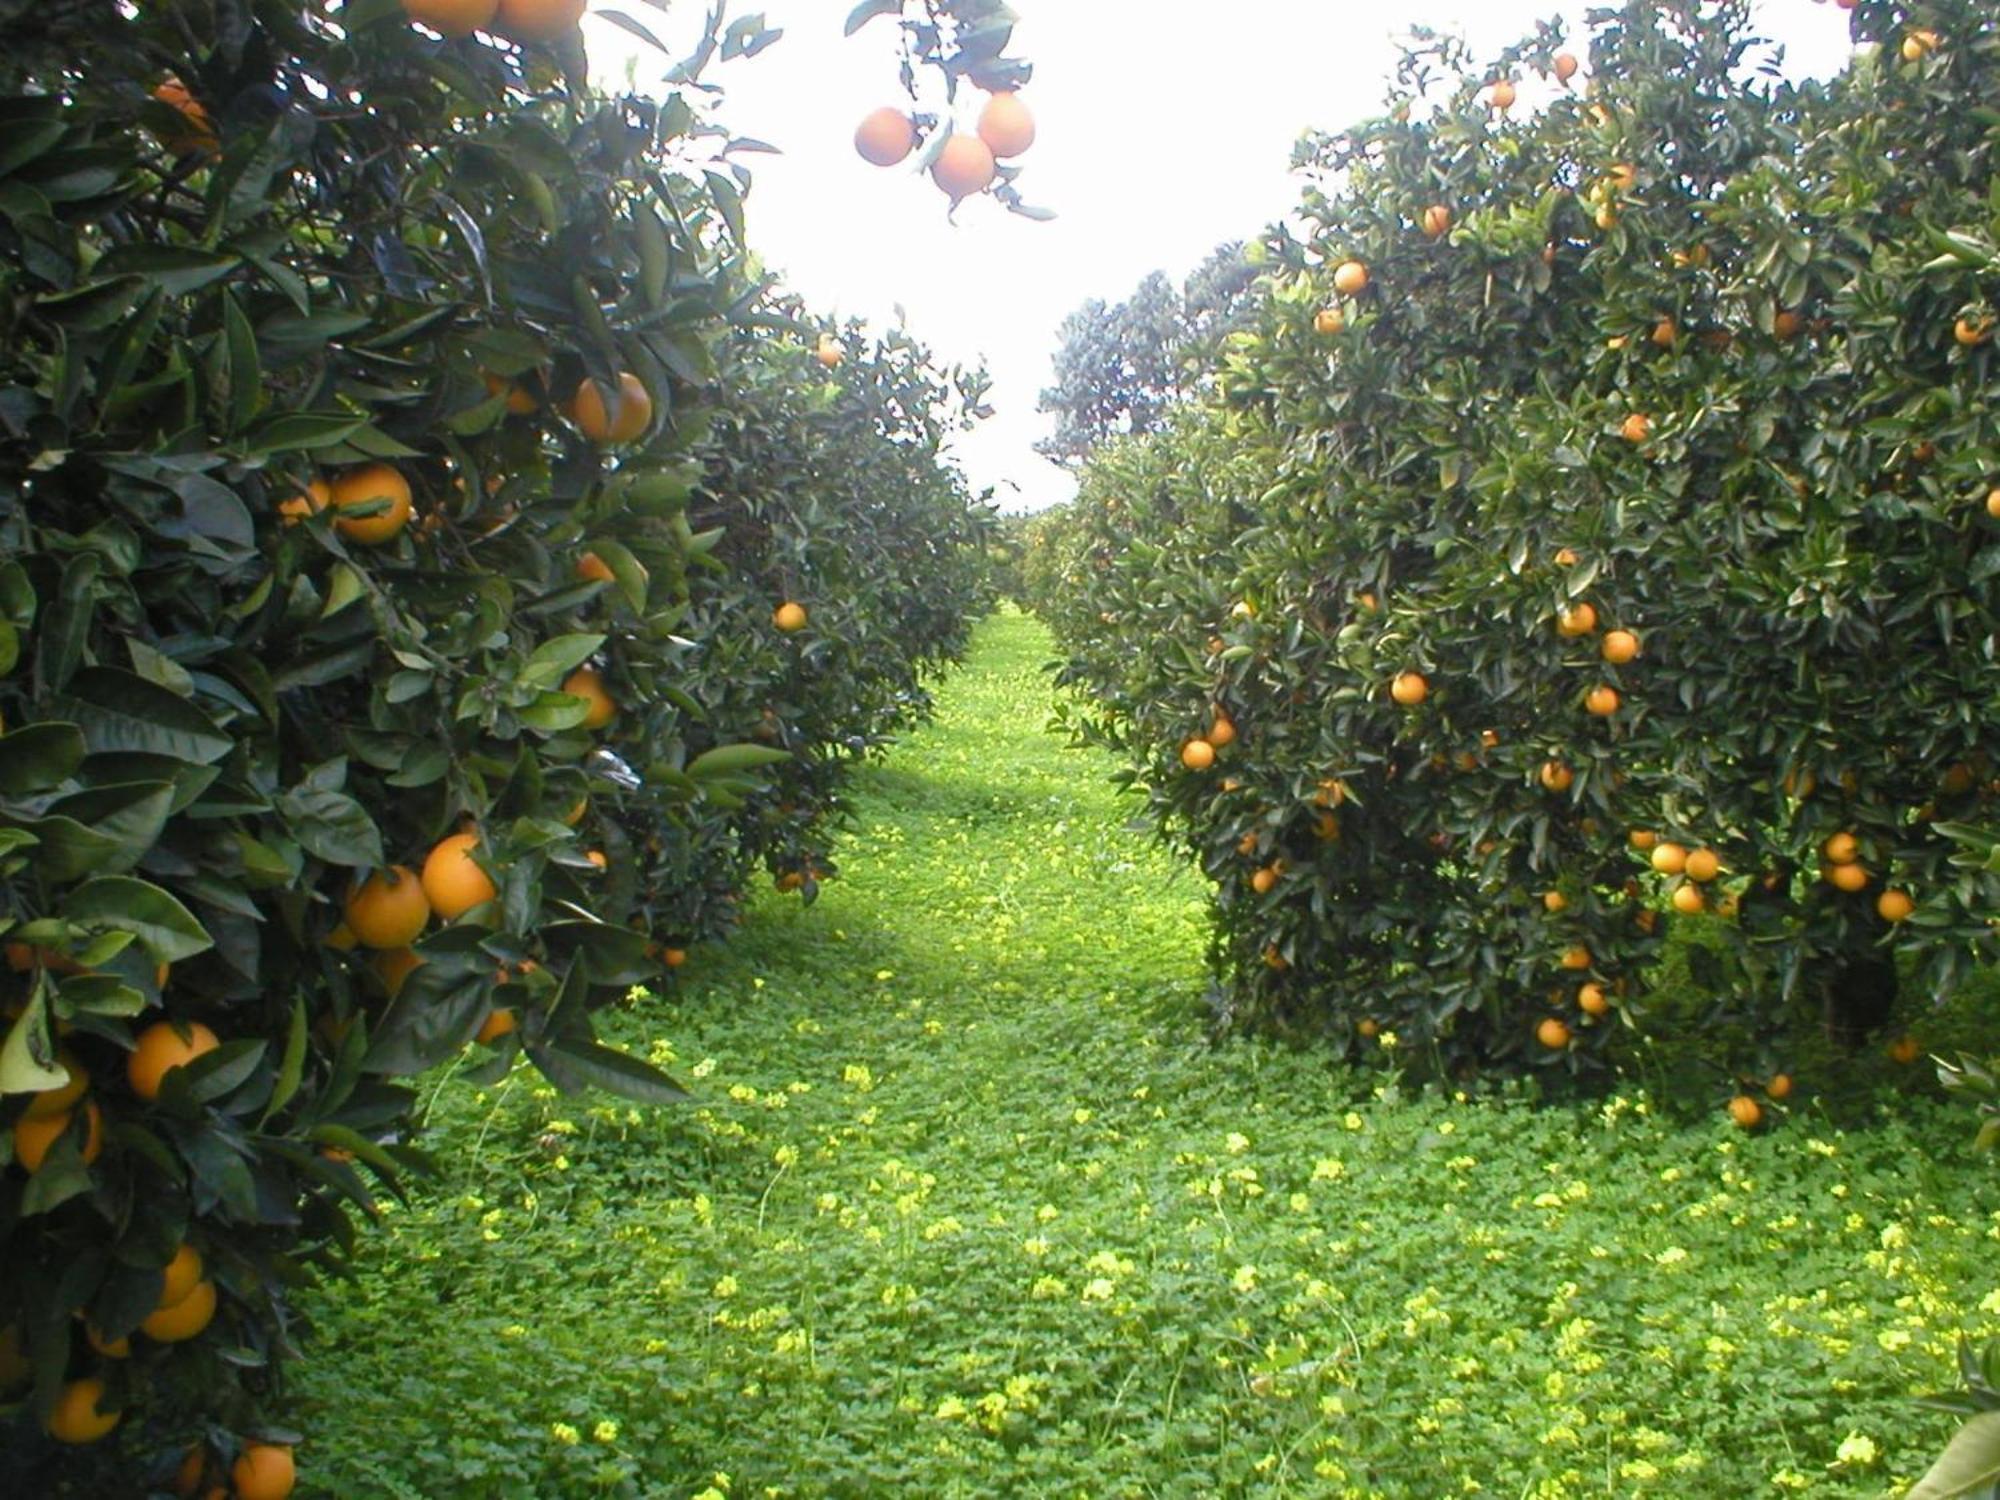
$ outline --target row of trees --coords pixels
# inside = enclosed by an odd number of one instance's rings
[[[2000,269],[1985,102],[2000,74],[2000,36],[1986,7],[1955,2],[1854,7],[1854,65],[1826,84],[1782,82],[1742,3],[1623,6],[1594,20],[1585,67],[1549,27],[1485,65],[1446,39],[1418,41],[1381,116],[1302,146],[1308,181],[1296,218],[1249,251],[1260,272],[1250,324],[1228,333],[1158,432],[1098,448],[1075,506],[1037,528],[1023,566],[1034,601],[1056,626],[1087,732],[1122,753],[1160,828],[1215,881],[1215,959],[1228,1015],[1373,1049],[1385,1033],[1445,1071],[1598,1069],[1648,1023],[1699,1033],[1743,1122],[1760,1119],[1806,1038],[1853,1043],[1909,998],[1941,997],[1995,951],[1995,710],[2000,708],[2000,437],[1989,402]],[[1701,1015],[1649,979],[1670,951],[1716,999]]]
[[[433,4],[173,0],[133,8],[0,6],[0,718],[0,1007],[0,1401],[12,1403],[0,1489],[98,1494],[133,1488],[135,1461],[190,1492],[284,1493],[294,1435],[269,1425],[281,1367],[302,1339],[287,1291],[352,1245],[351,1218],[418,1163],[407,1078],[479,1042],[493,1077],[524,1055],[554,1083],[673,1102],[674,1081],[595,1037],[593,1016],[730,927],[753,871],[812,897],[846,767],[926,709],[926,679],[959,652],[982,595],[987,516],[941,451],[981,408],[983,378],[937,367],[911,339],[819,324],[761,273],[743,238],[742,177],[690,88],[659,101],[591,92],[570,6],[509,2],[478,17]],[[716,17],[689,81],[708,57],[755,50],[759,35]]]

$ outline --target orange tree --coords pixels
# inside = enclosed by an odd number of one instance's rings
[[[1823,86],[1775,82],[1740,4],[1627,5],[1596,18],[1585,70],[1549,28],[1482,67],[1449,41],[1421,40],[1380,118],[1302,143],[1301,229],[1268,236],[1258,322],[1225,340],[1214,399],[1175,431],[1103,458],[1052,539],[1073,561],[1044,570],[1072,681],[1094,690],[1096,732],[1128,750],[1160,824],[1191,847],[1217,882],[1217,956],[1233,1013],[1363,1043],[1385,1029],[1447,1068],[1592,1069],[1662,995],[1640,987],[1672,923],[1689,925],[1688,963],[1716,1000],[1703,1028],[1726,1070],[1765,1078],[1808,1033],[1850,1042],[1887,1019],[1899,987],[1939,994],[1993,951],[1994,668],[2000,496],[1990,384],[1995,263],[1986,106],[2000,68],[1994,20],[1977,4],[1863,4],[1849,18],[1860,48],[1846,73]]]
[[[26,7],[0,6],[0,788],[0,1398],[12,1420],[0,1468],[8,1492],[130,1488],[130,1456],[200,1445],[186,1483],[290,1469],[264,1448],[266,1403],[299,1336],[285,1289],[352,1243],[349,1217],[415,1163],[407,1076],[483,1041],[503,1069],[523,1053],[560,1087],[601,1086],[656,1103],[681,1097],[671,1080],[594,1037],[592,1015],[723,920],[743,874],[742,850],[800,849],[831,800],[831,762],[922,705],[918,677],[962,642],[980,521],[935,453],[948,380],[901,340],[807,384],[771,329],[813,332],[748,274],[738,178],[689,101],[595,96],[583,87],[573,5],[411,6],[442,38],[389,2]],[[746,403],[758,411],[839,411],[821,445],[796,450],[786,526],[765,525],[766,494],[735,487],[730,456],[755,450],[765,418],[717,386],[762,368],[800,388]],[[774,678],[829,705],[791,736],[761,737],[769,703],[730,688],[737,641],[769,640],[787,594],[822,580],[828,600]],[[801,809],[784,844],[763,833],[761,809],[798,786]],[[927,569],[882,553],[917,536],[933,547]],[[738,356],[754,323],[771,348]],[[657,853],[690,851],[663,879]]]

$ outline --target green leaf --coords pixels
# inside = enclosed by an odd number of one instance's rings
[[[303,995],[294,998],[293,1013],[283,1056],[270,1100],[262,1116],[262,1122],[267,1122],[286,1106],[296,1094],[302,1080],[309,1037],[309,1023]]]
[[[303,786],[278,798],[275,806],[292,834],[309,854],[329,863],[358,868],[379,868],[387,863],[379,830],[365,808],[357,800],[343,792]]]
[[[22,797],[51,788],[69,778],[83,761],[87,748],[82,734],[74,724],[51,722],[29,725],[0,736],[0,796]]]
[[[643,1103],[665,1105],[685,1103],[693,1097],[666,1074],[639,1059],[606,1047],[588,1038],[566,1038],[546,1044],[528,1044],[528,1056],[551,1082],[568,1094],[593,1086],[615,1095]]]
[[[546,691],[555,687],[571,672],[588,660],[603,646],[606,637],[600,633],[575,633],[555,637],[538,646],[521,668],[517,678],[525,685]]]
[[[199,764],[218,762],[234,748],[234,742],[197,707],[171,691],[130,672],[108,667],[92,667],[76,672],[53,706],[57,712],[77,723],[91,752],[135,751],[172,757]]]
[[[1906,1494],[1903,1500],[1952,1500],[2000,1482],[2000,1411],[1984,1411],[1970,1418],[1953,1437],[1935,1463]]]
[[[274,415],[258,424],[247,434],[241,451],[247,456],[255,457],[290,451],[310,451],[346,442],[367,425],[367,417],[342,413],[288,412]]]
[[[114,875],[95,878],[74,889],[63,901],[61,915],[77,925],[125,931],[135,935],[157,962],[175,963],[212,948],[213,942],[205,928],[174,896],[149,882],[128,876]]]
[[[229,275],[244,263],[234,254],[161,244],[137,243],[115,246],[104,255],[94,268],[99,274],[109,276],[135,276],[173,297],[182,297]]]
[[[0,1044],[0,1095],[34,1093],[63,1086],[69,1081],[68,1070],[57,1061],[52,1027],[48,1023],[45,988],[38,986]]]
[[[849,14],[844,24],[844,36],[852,36],[871,20],[884,15],[901,14],[904,0],[863,0]]]
[[[794,758],[790,752],[754,744],[734,744],[714,748],[699,756],[686,767],[686,774],[698,780],[733,775],[790,761]]]

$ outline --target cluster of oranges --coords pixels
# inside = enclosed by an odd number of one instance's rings
[[[1036,132],[1033,116],[1014,90],[1000,90],[990,94],[972,131],[951,130],[936,150],[929,166],[934,183],[956,202],[989,189],[999,175],[1001,161],[1023,155],[1034,143]],[[855,149],[870,164],[885,167],[898,165],[922,142],[918,122],[908,112],[886,105],[865,115],[855,132]]]

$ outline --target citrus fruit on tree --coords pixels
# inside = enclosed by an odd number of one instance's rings
[[[494,21],[498,0],[402,0],[403,9],[412,21],[420,23],[446,37],[461,38],[487,27]]]
[[[432,912],[444,921],[452,921],[473,908],[493,899],[498,892],[494,882],[474,856],[481,840],[477,831],[449,835],[436,844],[426,857],[421,876],[421,888]]]
[[[94,1377],[86,1377],[68,1382],[60,1390],[48,1420],[48,1434],[59,1442],[74,1444],[92,1443],[108,1436],[120,1423],[122,1412],[106,1411],[102,1405],[106,1392],[104,1380]]]
[[[560,691],[583,700],[588,707],[582,722],[584,728],[602,729],[611,723],[618,713],[618,706],[605,687],[601,674],[595,668],[581,667],[572,672],[562,683]]]
[[[31,1174],[39,1170],[49,1151],[71,1128],[77,1112],[72,1111],[43,1118],[22,1117],[14,1123],[13,1142],[16,1162]],[[81,1158],[85,1165],[93,1164],[102,1150],[102,1115],[95,1101],[86,1100],[83,1106],[84,1138],[81,1147]]]
[[[1763,1111],[1761,1106],[1753,1097],[1738,1094],[1728,1101],[1727,1110],[1735,1124],[1744,1129],[1753,1129],[1763,1121]]]
[[[407,948],[422,932],[430,920],[431,908],[418,875],[405,866],[395,865],[386,870],[378,870],[350,890],[343,909],[344,922],[360,943],[374,949]]]
[[[296,1486],[296,1469],[291,1447],[270,1443],[248,1443],[230,1468],[235,1500],[286,1500]]]
[[[153,1340],[163,1343],[185,1342],[199,1336],[212,1322],[218,1307],[218,1291],[214,1281],[203,1278],[179,1301],[159,1307],[140,1324],[140,1331]]]
[[[863,118],[856,130],[854,141],[856,151],[869,163],[883,167],[896,165],[907,158],[917,143],[916,128],[907,113],[893,107],[885,106],[871,112]]]
[[[632,442],[645,432],[652,420],[653,402],[644,384],[631,372],[621,372],[617,378],[617,392],[611,396],[596,379],[587,377],[579,384],[571,404],[574,422],[587,438],[598,444],[616,446]]]
[[[949,137],[932,163],[931,172],[934,182],[955,201],[984,191],[997,176],[997,164],[992,151],[978,135],[960,132]]]
[[[993,93],[982,109],[977,122],[976,133],[996,159],[1021,155],[1034,144],[1035,126],[1032,115],[1012,90]]]
[[[1194,738],[1187,741],[1181,750],[1180,757],[1182,763],[1187,769],[1195,771],[1204,771],[1212,767],[1215,761],[1216,755],[1213,745],[1204,739]]]
[[[344,538],[367,546],[382,545],[392,540],[406,527],[413,510],[412,492],[406,478],[392,465],[380,462],[345,471],[330,483],[330,500],[335,516],[334,527]],[[344,515],[344,511],[380,506],[368,514]]]
[[[201,1022],[175,1022],[163,1020],[153,1023],[138,1034],[133,1052],[128,1056],[126,1070],[128,1081],[134,1093],[144,1100],[156,1099],[167,1074],[216,1049],[221,1044],[215,1033]]]
[[[70,1048],[64,1047],[58,1050],[57,1062],[69,1075],[66,1083],[39,1092],[32,1096],[25,1112],[26,1118],[45,1118],[68,1113],[82,1097],[89,1085],[89,1075]]]
[[[522,42],[547,43],[577,28],[587,8],[587,0],[498,0],[494,20],[495,29],[511,39]]]
[[[794,601],[784,601],[773,613],[773,626],[781,632],[794,633],[804,628],[808,622],[808,613],[802,605]]]
[[[204,1267],[203,1257],[193,1246],[184,1242],[178,1248],[174,1256],[163,1269],[163,1285],[158,1301],[159,1307],[171,1306],[183,1300],[203,1277]]]
[[[1390,696],[1395,703],[1405,707],[1420,706],[1428,697],[1428,683],[1423,675],[1413,672],[1405,672],[1397,675],[1390,684]]]

